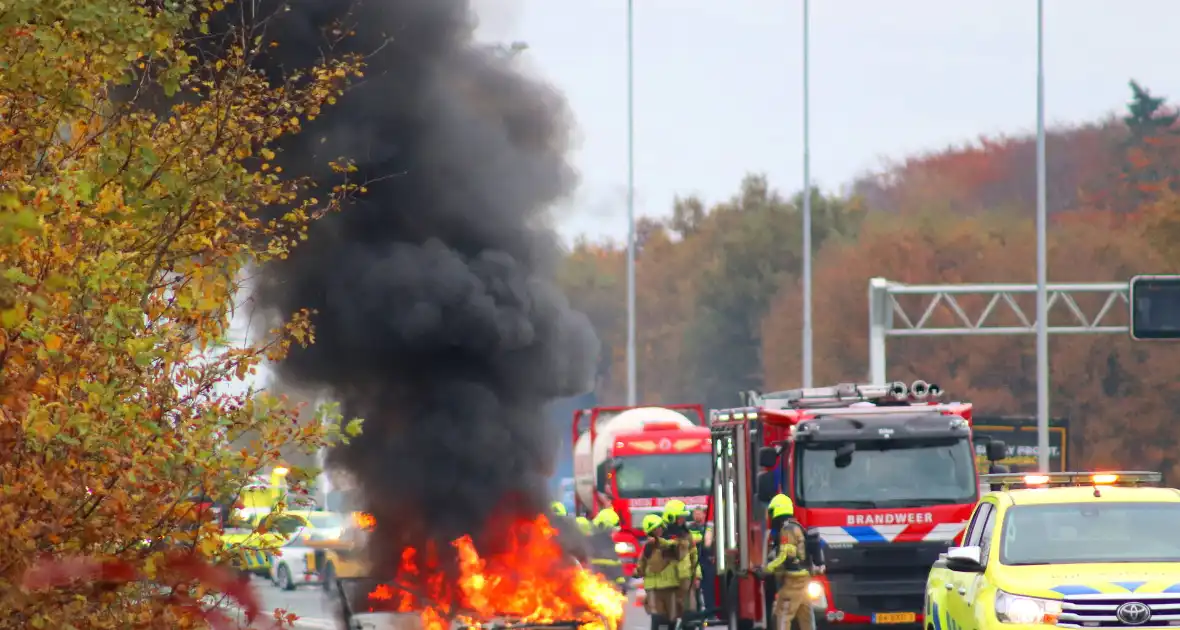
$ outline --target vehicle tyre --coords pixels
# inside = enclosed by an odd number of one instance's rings
[[[287,591],[294,591],[297,587],[285,562],[278,567],[276,574],[276,582],[280,589]]]
[[[333,562],[328,562],[324,567],[323,571],[322,586],[324,591],[330,594],[334,594],[336,590],[335,581],[335,570]]]

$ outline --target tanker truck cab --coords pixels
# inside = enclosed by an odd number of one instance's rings
[[[704,412],[700,405],[671,405],[662,407],[618,408],[598,408],[575,411],[573,426],[576,513],[591,518],[601,509],[613,508],[620,516],[620,529],[615,535],[616,551],[622,560],[625,575],[631,576],[643,538],[640,525],[646,514],[661,513],[668,500],[679,499],[691,509],[704,509],[710,492],[711,474],[710,430],[703,426]]]
[[[765,394],[747,393],[744,408],[714,411],[712,426],[714,456],[718,575],[731,574],[719,584],[724,597],[733,601],[725,612],[752,627],[771,627],[770,606],[773,593],[742,574],[768,564],[771,535],[766,526],[766,503],[780,491],[794,499],[795,517],[807,532],[814,577],[808,591],[817,622],[832,624],[921,624],[927,572],[965,526],[980,495],[970,425],[972,408],[969,403],[938,403],[939,389],[917,380],[914,384],[842,385]],[[986,447],[992,460],[1007,454],[1004,444],[995,440]]]

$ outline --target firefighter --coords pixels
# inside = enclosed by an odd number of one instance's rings
[[[699,555],[695,539],[687,524],[688,509],[682,501],[673,498],[665,505],[663,513],[666,537],[675,542],[677,556],[678,578],[678,599],[682,611],[697,611],[697,599],[695,595],[695,589],[699,588],[701,573],[699,562]]]
[[[704,610],[713,610],[716,606],[714,588],[714,581],[716,576],[714,550],[714,533],[712,524],[708,522],[705,510],[694,510],[693,519],[690,528],[697,543],[701,578],[701,587],[697,589],[700,595],[700,604]]]
[[[774,496],[768,504],[766,517],[767,519],[766,538],[763,545],[764,553],[764,564],[776,557],[780,538],[780,530],[787,517],[781,514],[775,516],[776,510],[786,504],[793,504],[788,496],[780,493]],[[778,589],[773,575],[769,574],[762,578],[763,601],[767,603],[768,608],[767,615],[773,617],[772,603],[775,599],[776,593]]]
[[[618,528],[620,519],[617,513],[610,507],[599,511],[591,523],[593,530],[590,536],[590,544],[593,555],[591,563],[595,570],[614,583],[622,589],[626,587],[626,580],[622,568],[622,563],[615,549],[614,535]]]
[[[810,580],[809,561],[807,554],[805,533],[801,525],[793,519],[794,513],[793,502],[788,498],[775,505],[770,514],[772,523],[776,521],[780,523],[776,555],[767,566],[767,571],[772,572],[778,584],[774,607],[775,630],[790,630],[792,621],[797,619],[800,630],[816,630],[807,591]]]
[[[680,583],[676,553],[676,544],[672,541],[665,540],[664,521],[659,515],[649,514],[642,520],[642,527],[647,539],[637,561],[635,575],[643,579],[643,585],[645,592],[645,609],[651,617],[651,630],[669,630],[675,626],[675,620],[679,615],[678,588]]]
[[[775,558],[780,540],[780,531],[783,525],[788,519],[788,514],[793,514],[793,501],[784,494],[778,494],[769,502],[767,512],[767,539],[764,546],[767,560]],[[789,508],[785,512],[782,508]]]

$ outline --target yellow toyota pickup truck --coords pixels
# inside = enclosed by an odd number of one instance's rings
[[[933,565],[928,577],[925,596],[925,630],[1016,630],[1013,626],[1055,626],[1069,628],[1174,628],[1180,625],[1180,490],[1154,487],[1162,477],[1156,472],[1108,472],[982,475],[981,480],[993,489],[981,498],[961,539]]]

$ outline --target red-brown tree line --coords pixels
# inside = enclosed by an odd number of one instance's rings
[[[638,389],[641,403],[702,402],[712,406],[735,405],[739,390],[798,387],[801,376],[800,198],[784,199],[761,177],[750,176],[732,200],[709,207],[697,199],[677,200],[670,218],[643,222],[637,257]],[[888,171],[855,182],[853,197],[814,195],[814,355],[816,384],[868,378],[868,281],[877,276],[908,283],[1032,282],[1035,278],[1033,138],[1006,138],[907,159]],[[1050,203],[1049,272],[1051,282],[1125,281],[1135,274],[1180,272],[1180,199],[1173,185],[1180,170],[1176,119],[1158,99],[1134,83],[1127,116],[1053,132],[1047,147]],[[1180,426],[1172,421],[1180,407],[1180,347],[1167,343],[1135,342],[1119,334],[1055,335],[1051,340],[1051,415],[1071,420],[1075,466],[1153,466],[1180,476]],[[980,414],[1030,415],[1036,412],[1034,336],[889,338],[889,379],[925,379],[942,384],[954,398],[974,401]],[[625,395],[625,245],[581,241],[569,252],[563,280],[572,301],[593,319],[605,347],[599,397],[604,403],[622,403]],[[1114,325],[1127,322],[1127,305],[1121,303],[1103,320]],[[1105,295],[1078,302],[1091,318],[1099,312]],[[1061,302],[1051,309],[1051,323],[1065,323],[1071,315]],[[980,298],[960,301],[976,319],[986,304]],[[937,308],[932,323],[950,324],[954,315],[946,306]],[[1000,308],[991,321],[1016,326],[1016,316]],[[921,311],[926,304],[906,303],[907,311]],[[1031,299],[1021,304],[1025,313],[1035,313]]]

